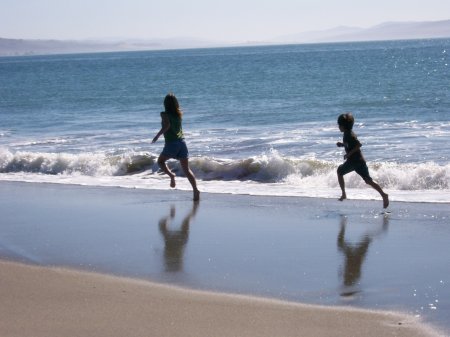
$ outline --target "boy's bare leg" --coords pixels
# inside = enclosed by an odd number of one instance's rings
[[[169,158],[165,156],[161,155],[160,155],[158,159],[158,164],[161,169],[169,176],[171,180],[170,185],[171,188],[174,188],[176,185],[175,178],[175,174],[167,167],[166,162]]]
[[[338,174],[338,180],[340,188],[341,188],[342,194],[340,198],[337,200],[341,201],[345,200],[347,198],[346,196],[345,187],[345,183],[343,175]]]
[[[181,159],[180,162],[181,166],[193,189],[193,200],[197,202],[200,198],[200,192],[197,187],[196,180],[196,179],[193,173],[190,169],[189,167],[189,163],[188,159]]]
[[[382,197],[383,201],[383,208],[387,208],[389,205],[389,198],[388,194],[384,193],[384,192],[379,185],[375,182],[371,180],[366,180],[365,183],[371,186],[377,191],[379,192]]]

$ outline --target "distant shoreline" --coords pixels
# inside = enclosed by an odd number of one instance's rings
[[[166,50],[239,47],[302,44],[360,42],[392,41],[401,40],[444,39],[450,38],[450,20],[422,22],[387,22],[369,28],[347,27],[337,27],[329,30],[305,32],[298,34],[287,35],[259,41],[248,41],[224,42],[210,41],[193,38],[142,39],[119,39],[110,41],[102,40],[65,40],[43,39],[24,39],[0,38],[0,57],[69,54],[111,52],[149,51]]]
[[[282,43],[250,44],[222,45],[215,46],[195,47],[165,48],[146,49],[138,50],[140,49],[120,50],[103,50],[81,51],[62,52],[40,53],[31,52],[22,54],[4,55],[0,53],[0,58],[15,57],[51,56],[66,55],[75,55],[80,54],[80,55],[108,53],[123,53],[146,52],[157,52],[170,51],[185,50],[208,49],[246,48],[257,47],[285,46],[296,45],[320,45],[337,44],[360,43],[366,43],[412,41],[442,40],[450,39],[450,37],[443,37],[441,38],[416,38],[392,40],[374,40],[368,41],[364,40],[358,41],[346,41],[328,42]]]

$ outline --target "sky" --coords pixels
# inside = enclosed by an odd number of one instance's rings
[[[281,36],[317,30],[325,30],[339,26],[368,27],[388,21],[433,21],[450,19],[450,0],[0,0],[0,37],[6,38],[75,40],[113,38],[134,39],[159,39],[188,37],[214,42],[243,42],[268,40]]]

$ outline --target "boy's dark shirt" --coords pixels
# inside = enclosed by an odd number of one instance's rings
[[[345,149],[346,153],[348,153],[354,148],[359,145],[361,147],[362,145],[357,138],[356,134],[354,134],[354,132],[350,130],[351,131],[345,131],[343,137],[343,142]],[[351,157],[347,158],[347,161],[352,162],[362,161],[366,162],[360,150],[359,150],[354,153]]]

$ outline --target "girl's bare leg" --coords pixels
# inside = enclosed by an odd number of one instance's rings
[[[158,164],[161,169],[171,178],[170,187],[174,188],[176,185],[175,178],[175,174],[167,167],[166,162],[166,161],[171,158],[161,155],[160,155],[158,159]]]
[[[189,167],[189,163],[188,159],[181,159],[180,162],[181,166],[193,189],[193,194],[194,192],[193,200],[197,202],[200,198],[200,192],[197,187],[196,179],[193,173],[190,169]]]

